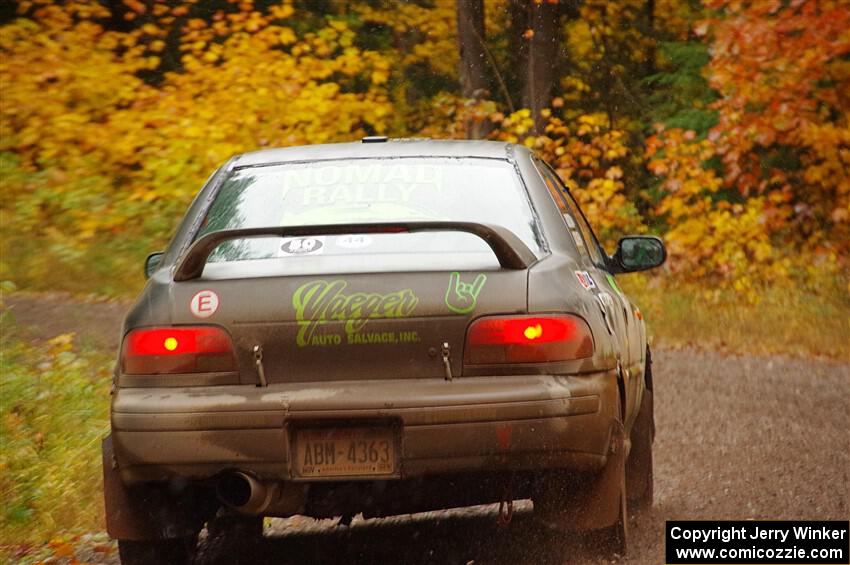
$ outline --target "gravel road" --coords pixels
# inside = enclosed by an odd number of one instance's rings
[[[776,356],[734,356],[690,349],[654,351],[657,436],[655,446],[655,505],[648,511],[631,517],[631,548],[623,563],[646,564],[663,563],[665,519],[846,519],[850,516],[850,363]],[[303,518],[271,521],[262,545],[247,553],[224,555],[214,547],[205,548],[200,563],[244,563],[273,565],[311,563],[445,563],[450,564],[599,563],[592,548],[542,529],[531,519],[530,504],[524,504],[507,527],[496,526],[494,507],[479,507],[380,520],[354,521],[350,529]],[[65,298],[32,297],[18,294],[5,298],[18,323],[43,338],[69,331],[78,331],[79,341],[103,348],[115,348],[123,303],[71,303]],[[117,563],[114,555],[98,562]]]

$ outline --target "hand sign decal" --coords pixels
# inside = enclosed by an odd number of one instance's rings
[[[473,311],[476,306],[478,296],[486,281],[486,275],[482,274],[477,275],[472,283],[466,283],[461,281],[459,272],[453,272],[450,277],[448,288],[445,297],[445,301],[449,310],[458,314],[467,314]]]

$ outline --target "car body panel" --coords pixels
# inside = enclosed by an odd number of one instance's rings
[[[263,345],[268,382],[306,382],[340,379],[339,366],[344,364],[346,379],[442,377],[445,372],[440,352],[444,342],[450,345],[452,374],[462,374],[462,352],[467,327],[472,317],[493,313],[523,312],[526,308],[526,276],[523,271],[395,273],[391,275],[345,274],[329,277],[293,276],[211,281],[203,279],[174,284],[172,298],[171,323],[190,325],[199,322],[189,308],[194,295],[211,288],[221,297],[217,311],[202,321],[227,327],[234,340],[244,383],[258,383],[253,357],[254,345]],[[480,277],[484,282],[473,310],[466,314],[454,312],[446,298],[454,277],[470,283]],[[345,315],[345,320],[333,319],[333,301],[376,300],[375,310],[388,303],[386,317],[364,318],[366,306]]]
[[[403,439],[402,476],[415,476],[438,470],[441,461],[454,472],[489,469],[493,458],[502,457],[499,469],[529,469],[549,460],[545,467],[559,468],[567,461],[589,471],[604,464],[608,449],[616,374],[610,371],[579,376],[510,376],[462,378],[448,383],[442,379],[422,379],[412,383],[396,380],[347,381],[315,383],[308,387],[300,383],[251,386],[134,389],[125,391],[113,404],[112,425],[116,453],[122,462],[122,476],[129,482],[166,479],[177,469],[193,478],[204,478],[232,468],[246,469],[263,476],[291,479],[288,426],[306,422],[367,422],[385,420],[398,422]]]

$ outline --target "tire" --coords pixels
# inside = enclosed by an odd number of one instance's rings
[[[597,554],[606,558],[623,557],[627,554],[629,537],[628,518],[629,500],[627,486],[627,462],[621,457],[618,465],[612,461],[619,476],[619,482],[618,494],[619,506],[616,521],[611,525],[587,533],[585,537],[585,544],[591,546]],[[621,434],[617,449],[622,452],[624,448],[624,443]]]
[[[652,507],[654,492],[653,459],[652,446],[654,438],[654,414],[653,391],[647,388],[644,393],[640,409],[631,433],[631,449],[626,465],[626,490],[630,507],[635,510],[642,511]]]
[[[188,565],[193,563],[196,551],[197,536],[188,536],[183,538],[136,541],[137,540],[118,540],[119,557],[122,565],[146,565],[155,564]]]

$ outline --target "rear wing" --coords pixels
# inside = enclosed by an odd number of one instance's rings
[[[502,268],[516,270],[525,269],[538,259],[523,241],[512,232],[502,227],[471,222],[439,221],[412,221],[362,224],[341,224],[302,226],[284,226],[236,229],[211,232],[199,238],[193,243],[180,261],[174,273],[174,281],[186,281],[199,278],[202,274],[208,258],[212,251],[222,243],[230,240],[271,236],[286,237],[380,233],[409,233],[433,231],[459,231],[473,234],[484,240],[492,249]]]

